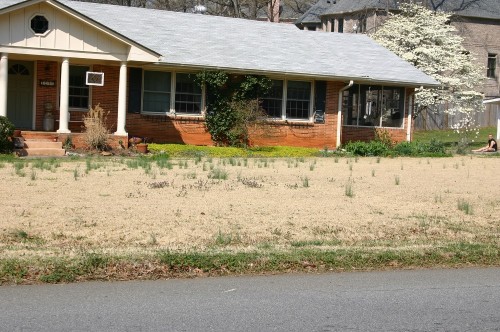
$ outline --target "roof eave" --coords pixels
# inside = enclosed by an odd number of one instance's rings
[[[186,68],[200,70],[220,70],[233,73],[252,74],[282,76],[292,76],[313,79],[348,82],[352,79],[355,83],[362,84],[393,85],[417,88],[421,87],[432,88],[439,87],[440,83],[431,83],[408,81],[392,80],[376,79],[364,76],[343,76],[297,72],[281,71],[272,71],[260,69],[235,68],[219,66],[214,66],[186,64],[163,62],[159,62],[154,64],[156,65],[169,67]]]

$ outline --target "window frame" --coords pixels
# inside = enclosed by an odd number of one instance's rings
[[[51,27],[51,23],[46,14],[40,13],[36,13],[32,15],[28,22],[29,28],[30,31],[36,36],[43,37],[47,35],[50,31]],[[33,20],[38,17],[45,19],[46,23],[46,30],[43,32],[36,32],[34,28],[33,27]]]
[[[92,71],[92,65],[74,64],[69,64],[69,82],[68,103],[68,107],[69,111],[73,111],[86,112],[88,111],[92,104],[92,90],[91,86],[87,85],[85,77],[86,77],[86,72]],[[79,107],[71,105],[71,97],[77,97],[81,98],[81,95],[71,95],[71,89],[73,88],[81,89],[85,87],[88,92],[87,96],[87,107]],[[71,70],[75,67],[79,67],[86,68],[83,77],[83,86],[77,86],[71,84]]]
[[[339,17],[338,19],[337,17],[337,32],[339,33],[343,33],[344,31],[344,24],[345,22],[343,17]]]
[[[173,102],[172,94],[174,87],[174,73],[169,71],[156,70],[148,69],[143,69],[142,72],[141,100],[141,114],[150,115],[166,115],[172,113],[172,100]],[[145,92],[168,94],[169,98],[168,107],[168,111],[164,112],[144,111]],[[146,72],[156,72],[165,73],[170,75],[170,89],[168,92],[166,91],[148,90],[145,88],[146,84],[145,78],[146,76]]]
[[[275,78],[271,78],[271,80],[276,81],[281,81],[282,83],[281,113],[281,117],[272,117],[268,116],[267,119],[271,121],[274,120],[279,120],[295,122],[313,122],[313,113],[315,101],[314,102],[315,90],[315,81],[313,80],[288,79],[282,78],[283,79]],[[309,92],[308,101],[307,118],[303,118],[289,117],[287,115],[289,98],[288,97],[288,88],[289,82],[300,82],[309,84]],[[268,98],[274,100],[280,100],[277,98]],[[264,97],[263,97],[260,99],[269,99]]]
[[[188,116],[204,116],[204,98],[205,92],[203,87],[200,88],[200,93],[192,93],[184,92],[178,93],[177,91],[178,75],[189,75],[195,73],[178,72],[174,72],[173,75],[175,77],[173,91],[173,106],[171,106],[170,113]],[[178,95],[187,95],[198,96],[198,94],[200,98],[199,105],[200,112],[182,112],[177,110],[177,104],[178,100],[177,99]],[[181,101],[184,103],[193,104],[193,105],[198,103],[193,102]],[[196,84],[195,82],[192,83]]]
[[[345,126],[361,128],[376,128],[399,129],[404,129],[404,122],[407,109],[407,104],[406,87],[393,86],[371,85],[356,84],[356,90],[351,89],[345,90],[342,96],[342,109],[343,117],[342,126]],[[391,91],[394,93],[399,90],[400,95],[398,112],[401,114],[400,117],[395,119],[401,121],[400,126],[390,126],[384,125],[384,118],[383,114],[389,109],[394,109],[387,107],[388,100],[384,100],[384,96],[385,91]],[[362,118],[366,118],[366,113],[367,111],[365,107],[367,105],[366,96],[367,96],[366,92],[373,91],[377,91],[376,109],[373,111],[381,113],[376,117],[378,124],[366,125],[360,123]],[[349,114],[357,113],[355,117],[349,115]],[[349,104],[353,104],[351,108],[349,108]]]
[[[488,53],[487,66],[487,78],[491,79],[495,79],[497,75],[496,74],[498,55],[494,53]]]
[[[140,110],[139,114],[149,115],[166,116],[170,115],[174,116],[174,115],[194,117],[205,117],[205,106],[206,102],[205,89],[204,87],[201,88],[200,109],[200,113],[190,113],[180,112],[176,111],[177,91],[177,75],[180,74],[187,75],[196,73],[191,72],[187,72],[165,71],[160,69],[154,68],[141,68],[142,72],[141,80],[140,101]],[[144,93],[146,92],[161,93],[169,95],[169,99],[168,110],[164,112],[145,111],[144,106]],[[170,87],[169,91],[150,91],[145,88],[146,84],[145,79],[146,72],[158,72],[165,73],[170,75]]]

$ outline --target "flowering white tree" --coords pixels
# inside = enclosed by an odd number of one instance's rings
[[[400,12],[396,14],[391,14],[384,24],[371,36],[374,40],[395,53],[441,83],[441,87],[433,89],[422,88],[417,90],[415,97],[415,116],[426,110],[436,111],[439,107],[452,116],[460,114],[460,121],[454,126],[458,130],[462,129],[468,132],[474,125],[474,113],[483,110],[483,95],[475,89],[481,85],[484,69],[475,64],[473,56],[463,47],[463,38],[456,33],[456,29],[450,24],[451,14],[438,11],[433,11],[413,3],[400,4]]]

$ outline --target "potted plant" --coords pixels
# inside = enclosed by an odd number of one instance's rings
[[[135,145],[137,152],[142,153],[144,154],[148,152],[148,144],[144,143],[140,143]]]
[[[138,153],[142,153],[144,154],[148,152],[148,148],[147,139],[146,137],[142,138],[136,137],[132,137],[129,141],[135,148]]]

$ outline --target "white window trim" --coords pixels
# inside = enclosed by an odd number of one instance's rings
[[[283,79],[283,90],[282,113],[282,120],[286,121],[299,122],[313,122],[314,105],[314,101],[315,85],[313,80],[288,79]],[[286,114],[287,112],[287,107],[288,95],[287,97],[288,83],[289,81],[302,82],[307,82],[311,85],[309,97],[309,104],[308,117],[307,119],[303,118],[287,118]]]
[[[34,36],[43,37],[45,37],[51,30],[51,23],[49,19],[46,17],[49,15],[42,13],[34,13],[27,22],[29,31],[31,31],[32,32]],[[36,33],[31,27],[31,22],[35,16],[42,16],[47,20],[48,24],[48,26],[47,31],[46,31],[43,33]]]
[[[206,112],[205,111],[205,86],[201,86],[201,94],[200,113],[185,113],[181,112],[177,113],[175,109],[176,98],[177,96],[176,90],[177,74],[190,74],[192,73],[184,72],[172,72],[173,76],[171,77],[175,78],[172,83],[172,91],[174,98],[172,98],[172,100],[170,108],[170,114],[182,117],[182,116],[191,117],[204,117]]]
[[[204,85],[201,89],[201,106],[200,104],[201,112],[199,113],[176,113],[175,108],[176,96],[176,92],[177,74],[186,74],[186,72],[168,71],[159,70],[155,69],[143,69],[142,72],[141,99],[141,107],[140,114],[149,115],[166,116],[179,117],[200,118],[204,118],[206,113],[206,100],[205,89]],[[144,79],[146,71],[150,72],[155,71],[160,72],[169,73],[171,77],[170,86],[170,92],[169,90],[170,97],[169,110],[165,112],[148,112],[144,111],[144,96],[145,88],[144,90],[145,83],[144,85],[145,80]]]

